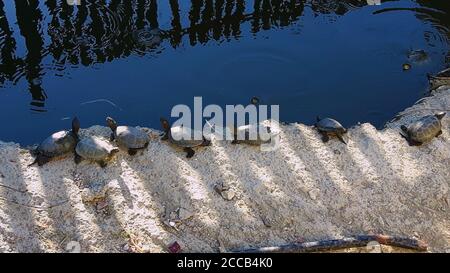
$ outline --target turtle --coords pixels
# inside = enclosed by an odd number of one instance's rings
[[[164,131],[164,134],[161,140],[168,141],[173,144],[177,146],[182,148],[187,153],[186,158],[192,158],[195,154],[193,147],[208,146],[212,143],[203,136],[201,140],[196,140],[192,137],[193,133],[190,128],[186,128],[182,126],[171,127],[169,122],[165,118],[161,118],[160,120],[162,127]],[[189,137],[191,139],[186,139]]]
[[[35,161],[31,164],[29,166],[35,165],[42,166],[54,159],[63,156],[68,153],[73,152],[79,139],[78,134],[80,128],[80,124],[79,119],[75,117],[72,121],[72,129],[69,131],[60,131],[53,134],[44,140],[33,152],[36,157]]]
[[[450,86],[450,68],[448,68],[444,70],[433,76],[434,75],[428,75],[428,78],[431,85],[431,89],[433,90],[441,86],[448,85]]]
[[[125,126],[117,126],[117,122],[111,117],[107,117],[106,121],[108,125],[112,131],[111,137],[111,141],[116,141],[119,147],[127,149],[129,155],[132,156],[136,155],[139,150],[145,149],[149,146],[150,139],[149,135],[144,131],[140,129],[135,127]]]
[[[266,126],[262,124],[251,124],[249,125],[239,126],[234,129],[234,140],[230,143],[235,144],[240,144],[242,143],[254,146],[258,146],[263,144],[267,144],[271,142],[271,126]],[[262,132],[267,134],[268,137],[264,137],[260,134],[260,130],[267,130]],[[251,135],[253,130],[254,136]]]
[[[260,104],[260,100],[259,98],[255,96],[256,97],[252,97],[250,102],[251,102],[252,105],[258,106]]]
[[[347,129],[342,126],[339,122],[334,119],[330,118],[323,118],[317,117],[317,123],[314,125],[322,136],[322,139],[325,143],[329,141],[329,137],[332,136],[336,136],[339,140],[345,144],[347,144],[343,137],[344,134],[347,133]]]
[[[119,152],[119,148],[113,146],[107,142],[97,137],[93,136],[94,137],[87,137],[80,140],[77,145],[75,149],[75,157],[74,159],[76,164],[79,164],[84,159],[92,161],[97,163],[103,168],[107,166],[107,162],[111,160],[116,153]]]
[[[415,50],[410,50],[407,55],[409,61],[416,64],[422,64],[427,62],[428,60],[429,62],[429,57],[426,51],[422,49],[419,49]]]
[[[428,115],[421,118],[416,121],[407,127],[408,126],[402,125],[401,127],[401,131],[400,135],[407,140],[410,146],[419,146],[426,142],[431,140],[435,137],[437,137],[442,134],[442,128],[441,119],[447,114],[444,112],[440,112],[433,115]]]

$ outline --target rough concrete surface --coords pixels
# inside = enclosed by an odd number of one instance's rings
[[[185,153],[159,140],[159,131],[147,129],[153,138],[147,150],[133,158],[122,151],[106,169],[87,162],[75,166],[72,155],[42,167],[27,167],[33,160],[30,152],[17,144],[0,142],[0,252],[166,252],[170,244],[177,241],[184,252],[215,252],[261,246],[273,246],[299,241],[312,241],[371,233],[416,237],[428,243],[432,252],[450,251],[450,116],[443,118],[443,135],[420,147],[410,147],[399,134],[399,126],[410,122],[422,115],[450,108],[450,89],[441,88],[425,99],[403,112],[383,130],[378,130],[369,124],[356,125],[348,131],[348,146],[334,139],[325,145],[313,127],[300,124],[283,125],[281,129],[281,147],[276,151],[262,152],[256,147],[214,141],[210,147],[199,148],[193,159],[185,159]],[[96,126],[80,132],[84,135],[97,135],[108,138],[110,131],[105,127]]]

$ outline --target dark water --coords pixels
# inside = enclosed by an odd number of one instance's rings
[[[69,117],[78,116],[84,127],[104,123],[105,115],[112,115],[123,123],[159,128],[159,116],[168,116],[174,104],[193,104],[193,96],[202,96],[205,104],[231,104],[248,103],[250,97],[258,96],[263,104],[280,104],[281,120],[288,122],[296,121],[311,124],[317,115],[336,117],[348,126],[360,122],[370,122],[380,127],[396,113],[426,94],[427,84],[426,74],[436,72],[448,66],[449,52],[450,0],[421,0],[383,1],[381,5],[367,5],[374,0],[339,1],[335,0],[215,0],[159,0],[114,0],[106,1],[82,0],[82,5],[77,7],[69,6],[66,1],[54,0],[40,1],[8,0],[0,2],[0,140],[27,144],[36,143],[55,130],[70,127]],[[424,60],[408,60],[408,51],[423,49],[428,57]],[[401,71],[403,63],[412,63],[412,70],[405,72]]]

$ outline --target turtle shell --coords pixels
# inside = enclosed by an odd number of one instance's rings
[[[437,117],[433,115],[429,115],[421,118],[412,124],[408,127],[408,133],[410,138],[415,141],[423,143],[432,139],[439,134],[442,128],[441,121]]]
[[[183,147],[190,148],[200,146],[204,143],[204,140],[196,140],[194,139],[194,135],[195,131],[187,127],[179,126],[174,126],[176,127],[172,127],[169,134],[169,138],[170,142],[178,146]],[[201,132],[200,133],[202,136]]]
[[[135,127],[123,126],[118,126],[116,132],[116,139],[119,145],[125,147],[129,149],[141,149],[145,147],[150,142],[150,138],[147,133],[146,133],[142,130]]]
[[[317,129],[324,132],[345,132],[346,130],[339,122],[333,119],[329,118],[326,118],[319,120],[316,124]]]
[[[408,52],[408,58],[411,62],[416,63],[423,63],[429,60],[428,54],[423,50],[419,49],[421,50],[412,50]]]
[[[82,139],[77,145],[76,148],[76,153],[83,158],[95,161],[100,161],[105,159],[109,157],[113,151],[117,151],[118,149],[114,147],[107,142],[99,138],[95,137],[90,137]]]
[[[267,126],[265,126],[262,124],[258,124],[256,125],[248,125],[237,127],[235,131],[235,135],[236,141],[244,143],[251,145],[259,145],[269,143],[271,142],[271,127]],[[265,130],[265,131],[268,135],[264,137],[260,134],[260,129]]]
[[[48,157],[55,157],[60,156],[73,151],[77,143],[77,139],[75,135],[70,131],[61,131],[51,135],[51,136],[46,139],[39,145],[37,149],[37,153],[44,155]]]

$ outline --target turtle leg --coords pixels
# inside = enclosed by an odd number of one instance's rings
[[[34,163],[29,164],[28,167],[30,167],[36,164],[39,166],[42,166],[49,162],[51,160],[47,157],[39,154],[38,153],[34,161],[32,162]]]
[[[43,155],[38,155],[36,159],[36,164],[37,162],[38,166],[42,166],[50,162],[51,160],[51,158]]]
[[[74,160],[77,165],[81,163],[83,159],[80,155],[76,154],[75,155]]]
[[[337,134],[338,139],[343,143],[347,145],[347,143],[343,137],[343,135],[341,134]]]
[[[34,149],[30,151],[31,155],[36,156],[40,155],[39,154],[39,152],[37,148],[35,149]]]
[[[416,141],[415,141],[411,139],[408,139],[408,142],[410,146],[420,146],[424,143]]]
[[[202,142],[201,146],[210,146],[211,145],[211,141],[206,139],[203,139],[203,144]]]
[[[131,156],[135,156],[137,154],[138,150],[139,149],[134,149],[130,148],[129,150],[128,148],[128,154]]]
[[[412,140],[410,137],[402,133],[399,134],[407,141],[410,146],[421,146],[423,143]]]
[[[192,158],[194,156],[195,152],[192,148],[187,147],[183,149],[185,150],[184,151],[187,153],[186,157],[188,158]]]
[[[169,139],[169,134],[168,133],[164,133],[162,136],[161,140],[165,141]]]
[[[325,143],[327,143],[329,140],[330,139],[328,134],[325,132],[320,132],[320,133],[322,136],[322,141]]]
[[[107,167],[107,163],[104,161],[102,160],[97,162],[101,168],[103,168]]]
[[[240,140],[239,142],[238,138],[236,134],[233,138],[232,142],[230,143],[233,144],[235,145],[240,143]]]
[[[402,137],[409,142],[409,137],[403,133],[401,131],[400,134],[401,138]]]

